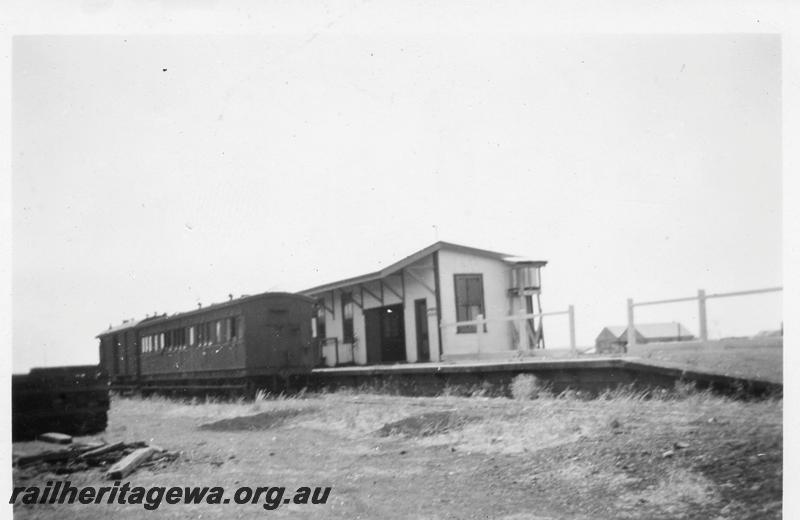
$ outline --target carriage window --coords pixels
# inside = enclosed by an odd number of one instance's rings
[[[192,326],[188,328],[189,332],[188,331],[189,346],[194,346],[195,344],[195,326]]]
[[[228,322],[229,338],[232,339],[236,339],[238,335],[237,333],[236,320],[237,322],[236,317],[230,317],[232,318],[228,318]]]

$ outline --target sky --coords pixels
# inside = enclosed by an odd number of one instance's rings
[[[626,323],[626,299],[650,300],[782,285],[782,46],[779,34],[541,34],[451,31],[441,34],[409,30],[397,32],[276,33],[269,35],[127,35],[17,36],[12,41],[12,367],[18,373],[33,367],[98,362],[96,334],[124,319],[181,311],[244,294],[275,290],[293,291],[376,270],[440,239],[544,260],[542,306],[549,312],[575,305],[578,344],[590,346],[603,326]],[[746,335],[782,326],[782,295],[773,294],[708,302],[711,337]],[[679,321],[698,333],[694,304],[637,308],[637,321]],[[546,329],[553,346],[566,344],[566,321],[553,317]]]

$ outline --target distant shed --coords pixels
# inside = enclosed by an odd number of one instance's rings
[[[663,323],[644,323],[635,325],[636,340],[637,344],[694,340],[695,336],[684,326],[678,322],[665,322]],[[620,352],[626,350],[628,341],[628,329],[624,326],[609,326],[603,328],[596,339],[596,346],[597,352]]]
[[[624,326],[609,326],[603,328],[597,337],[595,343],[597,352],[608,353],[624,351],[625,343],[621,338],[626,329]]]

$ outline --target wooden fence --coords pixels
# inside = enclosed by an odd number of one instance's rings
[[[699,332],[701,341],[708,341],[708,335],[706,309],[706,301],[710,299],[738,296],[742,296],[782,291],[782,287],[771,287],[767,288],[723,293],[706,294],[705,290],[699,289],[696,296],[684,297],[653,301],[635,302],[630,297],[627,301],[627,315],[628,319],[627,334],[627,343],[629,348],[636,345],[636,339],[634,317],[634,308],[643,306],[693,301],[698,300],[698,306]]]
[[[529,320],[551,316],[568,315],[570,349],[576,351],[575,326],[575,313],[573,305],[568,305],[568,310],[542,313],[527,313],[522,309],[518,314],[493,318],[486,318],[482,315],[478,315],[477,319],[473,320],[448,323],[441,324],[441,328],[468,326],[476,326],[477,332],[476,338],[477,342],[478,354],[481,354],[481,338],[484,329],[484,325],[495,323],[510,322],[515,322],[517,332],[516,336],[517,344],[510,347],[518,352],[523,352],[528,350],[527,342],[528,338],[527,329]]]

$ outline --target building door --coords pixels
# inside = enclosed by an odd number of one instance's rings
[[[371,364],[380,363],[389,363],[405,361],[406,357],[404,327],[404,314],[402,304],[364,310],[367,357],[367,362]]]
[[[405,341],[403,304],[384,307],[381,316],[381,353],[383,362],[399,362],[406,361],[406,354]]]
[[[417,361],[424,362],[430,361],[430,352],[428,330],[427,308],[426,299],[419,299],[414,301],[415,313],[417,347]]]
[[[381,329],[380,314],[382,309],[376,308],[374,309],[368,309],[364,311],[365,323],[365,333],[367,356],[367,364],[381,364]]]

